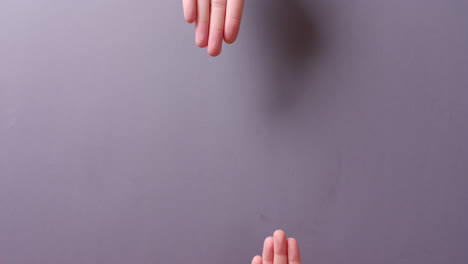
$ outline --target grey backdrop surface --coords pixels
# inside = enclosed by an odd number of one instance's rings
[[[194,45],[193,27],[184,23],[180,1],[168,0],[0,0],[0,262],[5,264],[48,263],[118,263],[250,263],[252,255],[260,253],[263,239],[279,227],[300,241],[304,263],[468,263],[468,15],[468,2],[460,0],[370,0],[292,1],[248,0],[239,43],[226,47],[221,57],[212,59]]]

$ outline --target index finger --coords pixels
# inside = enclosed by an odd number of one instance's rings
[[[242,17],[244,5],[244,0],[228,0],[227,3],[226,17],[224,33],[224,38],[227,43],[233,43],[237,38],[240,28]]]
[[[299,249],[297,241],[293,238],[289,238],[287,241],[288,249],[288,263],[291,264],[301,264],[301,261]]]
[[[192,23],[195,22],[196,16],[196,0],[183,0],[183,4],[184,14],[185,18],[188,23]]]

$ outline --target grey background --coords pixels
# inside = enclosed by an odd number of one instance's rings
[[[46,263],[249,263],[253,255],[260,253],[263,239],[279,227],[300,241],[304,263],[467,263],[468,259],[468,48],[468,2],[459,0],[373,0],[289,1],[247,0],[244,22],[238,43],[225,47],[222,56],[213,60],[194,44],[193,26],[184,23],[180,0],[125,0],[1,0],[0,5],[0,262],[5,264]]]

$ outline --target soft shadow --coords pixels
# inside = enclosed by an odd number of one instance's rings
[[[268,107],[275,112],[285,112],[295,105],[302,96],[307,88],[307,75],[310,74],[310,69],[317,65],[320,57],[325,53],[325,36],[324,31],[325,21],[323,21],[325,14],[324,7],[307,1],[291,0],[276,0],[269,2],[269,6],[261,16],[259,23],[265,25],[261,40],[262,50],[266,59],[264,60],[265,78],[267,90],[266,92]]]

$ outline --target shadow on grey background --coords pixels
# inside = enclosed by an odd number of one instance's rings
[[[313,68],[318,67],[320,57],[325,56],[327,43],[326,34],[327,20],[331,18],[325,7],[317,5],[313,8],[307,8],[300,1],[294,0],[286,1],[273,1],[259,21],[266,26],[261,45],[263,46],[264,56],[266,58],[264,67],[265,71],[264,75],[268,84],[265,93],[268,98],[267,103],[269,108],[273,113],[278,114],[289,111],[289,109],[295,105],[308,87],[305,80],[306,74],[310,74],[309,67]]]
[[[180,1],[56,1],[50,0],[26,1],[0,0],[0,36],[5,36],[0,48],[0,263],[14,264],[37,263],[97,264],[158,263],[249,263],[253,255],[261,253],[262,240],[278,227],[300,240],[304,263],[366,263],[467,264],[468,182],[468,122],[467,34],[468,20],[450,1],[344,1],[307,0],[247,1],[244,35],[219,58],[211,59],[202,51],[195,51],[192,36],[194,29],[183,21]],[[318,28],[318,42],[310,46],[313,26]],[[318,4],[329,2],[330,11]],[[264,105],[266,99],[277,104]]]

